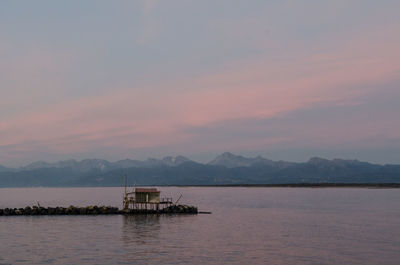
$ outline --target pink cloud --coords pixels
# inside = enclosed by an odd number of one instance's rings
[[[65,74],[77,64],[77,57],[69,51],[52,49],[37,44],[33,44],[28,47],[19,47],[18,45],[12,44],[6,39],[1,39],[3,45],[0,49],[0,54],[1,58],[0,65],[0,77],[1,81],[0,96],[0,122],[3,117],[9,117],[30,111],[39,111],[41,105],[63,101],[68,94],[68,85],[65,84]]]
[[[287,113],[319,104],[338,104],[358,102],[361,96],[370,93],[365,85],[376,84],[399,77],[400,69],[400,59],[397,50],[400,43],[397,37],[390,44],[371,41],[367,43],[362,39],[355,41],[353,46],[346,47],[330,52],[310,55],[294,56],[288,61],[270,61],[265,57],[256,60],[240,62],[217,73],[202,77],[139,88],[117,89],[110,93],[62,103],[31,113],[0,122],[0,146],[20,145],[27,141],[37,143],[34,148],[45,147],[57,153],[85,151],[99,145],[114,148],[141,148],[154,147],[167,144],[172,145],[191,140],[191,135],[181,128],[196,126],[204,126],[226,120],[276,117]],[[291,138],[270,138],[256,140],[267,144],[291,141]],[[239,148],[258,145],[253,141],[248,140],[235,144]],[[321,141],[329,141],[329,137],[320,137]],[[233,146],[228,142],[218,146]],[[355,129],[354,136],[361,131]]]

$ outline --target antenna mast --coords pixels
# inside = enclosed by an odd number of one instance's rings
[[[125,173],[124,180],[124,192],[126,198],[127,190],[127,176]]]

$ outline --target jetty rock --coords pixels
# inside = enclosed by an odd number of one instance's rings
[[[197,214],[198,210],[195,206],[181,205],[172,205],[168,207],[164,208],[160,210],[142,209],[128,209],[120,210],[119,208],[110,206],[95,206],[77,207],[72,205],[68,207],[46,207],[34,206],[32,207],[28,206],[24,208],[10,208],[0,209],[0,216],[37,215],[113,215],[120,214],[124,215],[137,214]]]
[[[120,212],[117,207],[105,206],[96,206],[78,207],[74,206],[64,207],[46,207],[48,208],[35,206],[32,207],[28,206],[24,208],[10,208],[0,209],[0,216],[28,215],[96,215],[100,214],[104,215],[109,214],[119,214]]]

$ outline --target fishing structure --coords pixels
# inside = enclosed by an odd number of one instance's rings
[[[172,206],[173,205],[172,198],[161,198],[160,195],[161,192],[155,188],[136,188],[136,183],[132,191],[127,191],[127,176],[125,175],[124,187],[123,206],[123,211],[127,212],[127,213],[131,212],[146,211],[155,211],[159,212],[159,211]]]

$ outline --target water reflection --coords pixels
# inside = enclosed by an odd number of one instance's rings
[[[132,215],[130,216],[123,216],[123,220],[121,233],[121,240],[123,247],[121,254],[123,260],[131,263],[148,264],[150,259],[152,264],[174,264],[179,263],[178,260],[184,258],[186,254],[180,251],[187,246],[181,244],[183,238],[189,234],[182,234],[181,229],[188,231],[188,229],[182,228],[191,224],[190,219],[196,219],[196,216],[188,215]],[[189,243],[191,240],[185,242]]]
[[[157,239],[158,239],[161,228],[160,220],[160,216],[155,214],[153,215],[127,215],[123,216],[122,237],[123,242],[127,244],[137,244],[144,245]]]
[[[69,216],[30,216],[0,217],[1,240],[0,249],[0,264],[248,264],[379,264],[398,265],[400,258],[400,194],[398,189],[352,189],[234,188],[186,188],[164,187],[171,193],[180,193],[179,189],[188,192],[187,201],[198,203],[204,210],[211,210],[213,214],[203,215]],[[36,198],[42,203],[50,195],[39,189],[11,189],[6,193],[2,193],[7,189],[0,189],[0,204],[22,206],[27,205],[26,198]],[[91,200],[109,200],[104,205],[118,205],[120,201],[119,191],[115,188],[105,188],[100,192],[96,192]],[[87,189],[60,189],[60,193],[77,201],[77,205],[87,205]],[[56,205],[71,203],[59,197],[55,202]],[[15,197],[7,197],[7,194],[15,194]]]

